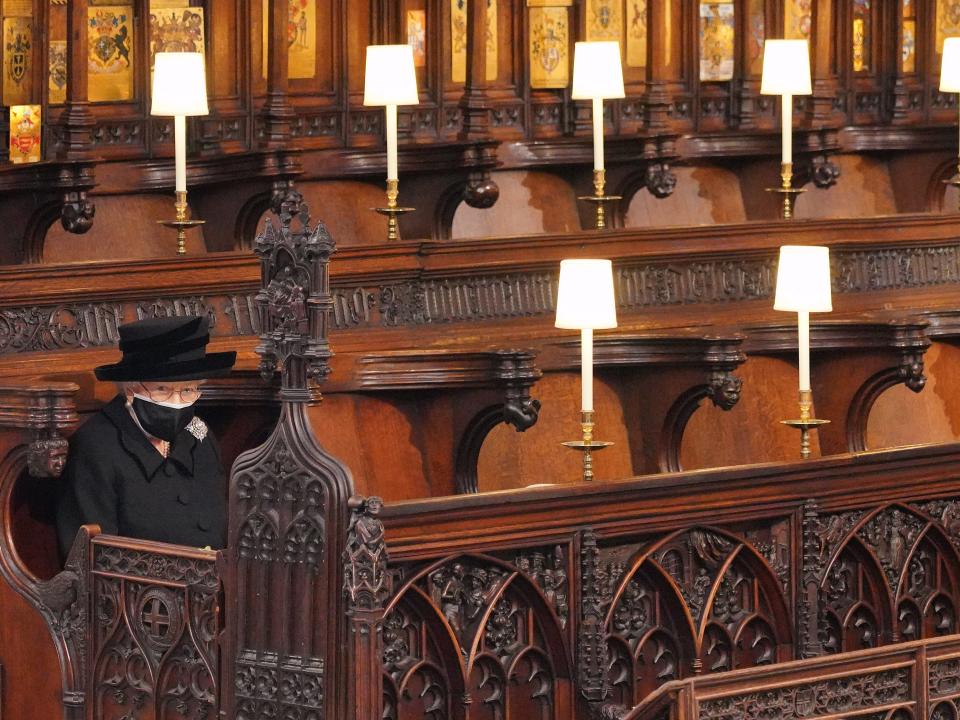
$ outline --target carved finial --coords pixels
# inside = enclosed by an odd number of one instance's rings
[[[255,296],[261,323],[260,343],[256,351],[261,355],[260,372],[267,379],[279,368],[284,374],[283,388],[295,391],[306,390],[307,378],[323,378],[329,371],[328,361],[331,355],[327,338],[332,299],[329,288],[329,261],[336,245],[322,222],[311,228],[309,210],[301,193],[287,183],[274,188],[272,206],[279,219],[279,227],[269,220],[254,242],[254,250],[261,260],[262,290]],[[296,228],[294,219],[300,220]]]

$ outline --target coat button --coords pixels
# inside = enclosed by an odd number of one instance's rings
[[[202,519],[197,522],[197,527],[202,531],[206,532],[210,530],[211,526],[210,521],[206,519]]]
[[[180,504],[184,505],[188,505],[190,502],[190,494],[186,492],[182,492],[177,495],[177,500]]]

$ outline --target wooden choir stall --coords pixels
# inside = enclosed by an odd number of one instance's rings
[[[0,626],[0,720],[960,720],[960,244],[957,134],[960,2],[951,0],[71,0],[0,0]],[[198,548],[111,535],[84,524],[63,558],[55,527],[71,434],[113,397],[92,369],[117,360],[120,326],[141,318],[206,317],[213,351],[238,351],[234,370],[204,384],[197,410],[217,439],[226,472],[227,546]],[[810,413],[820,424],[802,455],[798,419],[799,316],[774,310],[781,246],[829,248],[825,285],[833,311],[813,314],[809,327]],[[610,259],[616,327],[557,327],[562,260]],[[766,84],[766,42],[796,41],[810,87]],[[609,43],[592,79],[616,64],[620,88],[580,86],[575,68],[581,41]],[[412,85],[375,78],[367,46],[392,47],[409,67]],[[174,105],[160,103],[165,54],[191,53],[198,71],[173,78]],[[591,454],[590,480],[577,444],[587,431],[606,447]],[[593,373],[591,418],[581,413],[585,356]],[[205,99],[188,108],[189,87],[205,87]]]

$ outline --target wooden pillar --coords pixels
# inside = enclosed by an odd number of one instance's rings
[[[489,138],[490,118],[487,94],[486,65],[487,0],[467,0],[467,56],[466,77],[461,106],[463,118],[460,140],[483,140]]]
[[[664,131],[668,128],[671,102],[671,84],[676,83],[681,77],[681,62],[680,49],[683,45],[681,0],[663,0],[648,3],[649,43],[648,91],[647,96],[647,129],[652,134]]]
[[[88,10],[88,0],[72,0],[68,5],[67,28],[67,93],[66,106],[60,121],[63,128],[61,144],[57,154],[59,160],[89,160],[92,148],[91,131],[95,123],[88,101],[87,38]]]
[[[838,3],[833,0],[818,0],[814,5],[814,25],[812,30],[811,55],[812,96],[806,117],[806,124],[813,128],[819,128],[842,125],[843,114],[835,111],[835,101],[839,88],[836,64],[834,28],[835,24],[834,14],[841,11]]]
[[[263,50],[268,53],[266,101],[260,113],[263,126],[263,136],[260,141],[261,148],[274,150],[286,148],[291,138],[291,125],[294,118],[294,112],[288,101],[288,46],[286,37],[289,12],[289,0],[268,0],[268,23],[267,34],[269,46]]]

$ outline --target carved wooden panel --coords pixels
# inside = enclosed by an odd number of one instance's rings
[[[132,717],[148,717],[166,720],[195,720],[214,717],[218,711],[220,677],[217,638],[220,631],[219,581],[215,553],[202,551],[184,552],[160,544],[99,538],[93,540],[91,563],[92,574],[90,684],[88,699],[93,717],[104,720],[125,720]]]
[[[592,586],[581,587],[582,596],[600,604],[605,616],[607,683],[614,704],[631,707],[662,684],[701,672],[717,672],[772,663],[790,657],[792,640],[788,562],[791,545],[788,522],[782,521],[752,528],[748,537],[710,528],[696,528],[642,540],[636,544],[595,546],[590,542],[584,542],[584,563],[593,566],[583,577],[592,579]]]
[[[818,638],[824,652],[833,653],[864,649],[893,642],[934,637],[954,633],[957,629],[957,594],[960,575],[956,536],[960,505],[954,500],[933,500],[909,506],[892,505],[869,511],[853,511],[831,514],[808,520],[808,535],[813,541],[812,552],[805,556],[804,571],[819,583],[818,618]]]
[[[398,591],[388,605],[383,624],[384,664],[384,718],[451,718],[460,716],[463,706],[471,703],[471,717],[492,718],[509,717],[564,718],[563,709],[570,707],[571,676],[568,626],[570,611],[569,555],[565,545],[519,550],[514,554],[450,556],[425,565],[402,566],[394,570]]]

